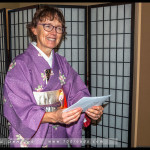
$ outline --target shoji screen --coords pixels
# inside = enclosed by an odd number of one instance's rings
[[[6,143],[4,139],[8,137],[9,132],[8,127],[8,123],[3,114],[3,86],[5,77],[8,67],[8,63],[9,63],[8,59],[7,48],[7,42],[6,25],[6,11],[5,9],[1,9],[0,12],[0,139],[3,139],[0,144],[0,147],[6,147],[8,146],[7,141]]]
[[[93,6],[89,7],[89,23],[90,27],[89,30],[90,34],[89,38],[90,74],[90,91],[93,96],[101,96],[110,94],[109,104],[104,108],[104,113],[101,120],[92,123],[91,128],[91,138],[97,138],[97,143],[93,142],[91,146],[94,147],[130,147],[131,137],[130,132],[131,120],[132,86],[132,78],[133,68],[132,70],[133,62],[133,32],[134,10],[134,4],[113,4],[101,5]]]
[[[27,31],[26,27],[27,23],[31,21],[33,16],[35,12],[38,7],[38,5],[33,6],[27,7],[15,9],[13,10],[9,10],[8,13],[9,21],[8,19],[9,25],[9,44],[10,50],[11,60],[17,56],[19,54],[23,53],[26,48],[27,48],[29,43],[30,43],[30,39],[27,35]]]

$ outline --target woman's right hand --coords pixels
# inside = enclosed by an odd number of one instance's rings
[[[71,110],[67,112],[63,112],[62,113],[63,109],[58,109],[55,113],[54,123],[60,122],[59,123],[69,124],[73,122],[76,122],[80,117],[82,110],[82,108],[77,108],[72,110]]]

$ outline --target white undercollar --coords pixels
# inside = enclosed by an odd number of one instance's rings
[[[51,50],[51,55],[49,57],[40,49],[36,46],[38,44],[35,42],[31,42],[31,44],[37,49],[35,50],[39,50],[38,51],[46,61],[47,61],[51,68],[52,68],[52,61],[53,57],[52,52]]]

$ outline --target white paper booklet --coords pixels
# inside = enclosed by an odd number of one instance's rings
[[[84,110],[83,111],[84,113],[87,109],[93,107],[91,106],[96,106],[101,105],[112,95],[106,95],[108,96],[94,97],[84,97],[79,100],[79,101],[67,108],[62,111],[65,112],[66,112],[74,109],[80,107]]]

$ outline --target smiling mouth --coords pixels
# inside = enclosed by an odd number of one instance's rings
[[[55,41],[57,39],[53,38],[47,38],[48,41]]]

